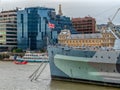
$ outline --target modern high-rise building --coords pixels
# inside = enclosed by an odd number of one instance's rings
[[[24,49],[24,50],[29,49],[34,50],[38,49],[45,48],[47,43],[47,36],[50,31],[51,31],[49,27],[48,28],[48,23],[50,19],[50,18],[54,18],[55,16],[55,9],[51,8],[39,7],[29,7],[31,8],[26,8],[23,10],[19,10],[17,14],[17,26],[18,32],[17,37],[18,43],[18,47]]]
[[[1,11],[0,14],[0,50],[9,50],[7,49],[11,50],[13,48],[17,47],[17,9],[13,10],[5,11]]]
[[[53,30],[55,31],[56,30],[58,34],[62,31],[61,30],[65,29],[69,29],[71,32],[72,33],[77,33],[73,27],[72,28],[72,23],[70,17],[64,16],[62,12],[62,7],[60,3],[58,13],[55,18],[51,18],[50,21],[51,22],[55,24],[55,28]]]
[[[47,47],[47,42],[49,43],[53,43],[53,44],[57,42],[58,33],[65,28],[70,29],[72,29],[72,23],[69,17],[63,16],[61,14],[56,15],[55,9],[51,8],[41,7],[28,7],[30,8],[26,8],[23,10],[19,10],[17,13],[17,26],[18,34],[17,32],[18,47],[23,49],[26,50],[26,49],[37,50],[42,49]],[[50,28],[48,23],[54,24],[54,28]],[[60,12],[62,13],[61,9]],[[62,7],[60,6],[59,6],[60,8]],[[47,39],[48,37],[49,39],[49,40]]]
[[[86,17],[82,18],[72,18],[72,22],[73,26],[75,29],[76,30],[81,33],[95,33],[96,29],[96,22],[95,18],[89,17]]]

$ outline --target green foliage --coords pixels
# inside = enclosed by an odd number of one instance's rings
[[[40,49],[40,52],[44,53],[45,51],[46,53],[46,49]]]
[[[0,54],[0,60],[4,59],[5,58],[9,58],[9,55],[7,54]]]
[[[19,48],[15,49],[13,49],[12,52],[15,53],[19,53],[23,52],[23,50]]]

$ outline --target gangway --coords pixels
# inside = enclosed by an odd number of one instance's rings
[[[41,75],[48,63],[47,62],[45,63],[46,62],[41,62],[40,66],[32,73],[29,77],[31,81],[36,80],[37,80],[40,75]]]

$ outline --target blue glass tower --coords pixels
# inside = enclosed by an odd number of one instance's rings
[[[50,30],[50,28],[48,26],[48,20],[49,22],[50,18],[54,18],[55,14],[55,10],[51,8],[39,7],[32,7],[30,8],[26,8],[23,10],[19,10],[17,13],[17,28],[18,32],[17,33],[18,47],[24,49],[24,50],[28,49],[28,48],[32,50],[44,48],[46,47],[46,38],[47,34]]]
[[[54,27],[53,31],[57,31],[58,34],[62,31],[60,30],[67,29],[71,30],[71,33],[77,33],[75,29],[72,27],[72,23],[70,19],[70,17],[64,16],[58,14],[58,16],[57,14],[55,18],[51,18],[50,21],[51,22],[55,24],[55,29]]]
[[[47,37],[49,37],[49,42],[53,44],[57,42],[57,36],[60,32],[60,31],[64,29],[64,28],[72,30],[72,23],[69,17],[64,16],[60,15],[56,15],[55,9],[51,8],[39,7],[29,7],[31,8],[26,8],[23,10],[19,10],[17,13],[17,31],[18,48],[21,48],[25,50],[29,48],[30,50],[34,50],[46,48],[47,46]],[[48,24],[49,22],[55,25],[55,28],[51,29],[49,28]]]

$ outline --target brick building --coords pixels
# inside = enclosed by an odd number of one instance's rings
[[[89,17],[85,17],[83,18],[72,18],[72,22],[73,26],[78,32],[83,33],[94,33],[96,30],[96,22],[95,18]]]

